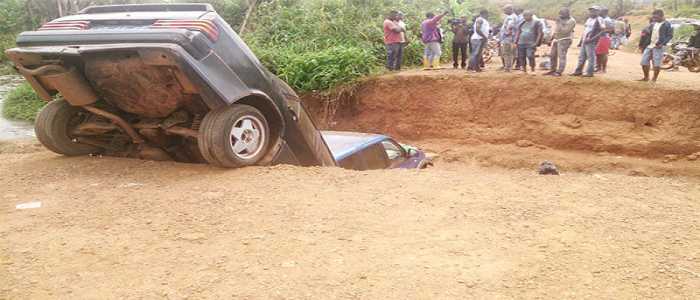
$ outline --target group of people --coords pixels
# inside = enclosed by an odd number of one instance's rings
[[[580,49],[577,66],[570,76],[593,77],[596,72],[603,73],[607,71],[608,56],[610,49],[617,49],[629,39],[632,31],[630,24],[624,18],[612,19],[607,8],[599,6],[591,6],[588,10],[588,16],[584,23],[584,29],[580,39],[575,40],[574,33],[577,22],[572,16],[568,8],[561,8],[552,29],[546,20],[539,18],[531,11],[507,5],[503,9],[503,23],[499,26],[491,26],[488,20],[489,12],[482,9],[469,25],[466,17],[448,20],[453,36],[452,43],[453,67],[466,69],[475,72],[481,72],[483,68],[482,52],[492,36],[498,42],[503,71],[519,70],[526,73],[535,71],[536,67],[535,56],[537,48],[546,43],[551,45],[549,71],[543,75],[560,76],[565,73],[568,50],[576,42]],[[654,10],[649,27],[644,29],[639,47],[643,54],[641,63],[645,81],[657,81],[665,48],[673,36],[673,30],[670,23],[666,21],[662,10]],[[384,22],[384,39],[387,50],[387,70],[400,71],[404,48],[407,43],[405,25],[402,12],[391,11]],[[443,32],[441,22],[448,12],[438,15],[428,12],[421,24],[421,40],[425,47],[423,61],[425,70],[440,67],[441,47],[443,41]],[[649,76],[653,65],[653,76]]]

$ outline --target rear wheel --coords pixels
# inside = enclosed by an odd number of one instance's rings
[[[75,127],[83,122],[89,117],[89,113],[78,107],[72,106],[64,100],[55,100],[48,103],[40,112],[37,117],[35,124],[35,132],[38,140],[48,149],[56,153],[68,156],[79,156],[99,152],[99,148],[89,145],[74,142],[71,132]]]
[[[252,106],[240,104],[235,104],[230,106],[218,108],[209,112],[202,121],[198,143],[202,156],[211,164],[223,167],[234,168],[255,165],[263,159],[269,150],[270,134],[268,122],[261,112]]]

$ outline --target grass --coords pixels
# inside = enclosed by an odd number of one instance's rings
[[[2,113],[5,118],[10,119],[28,121],[34,121],[36,116],[39,111],[47,102],[41,100],[28,83],[24,83],[19,86],[7,94],[4,103]]]

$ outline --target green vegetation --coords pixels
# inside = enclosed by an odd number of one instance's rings
[[[46,102],[39,98],[29,84],[24,83],[15,89],[7,94],[4,102],[2,114],[9,119],[32,121],[34,120],[39,110],[44,106]]]
[[[465,14],[470,15],[471,7],[479,7],[475,1],[440,1],[436,0],[384,2],[380,1],[352,0],[298,0],[276,1],[264,1],[259,5],[249,27],[250,31],[242,37],[266,66],[296,89],[302,91],[325,90],[341,84],[346,84],[381,69],[385,53],[383,42],[383,30],[381,25],[386,14],[393,9],[404,12],[406,16],[408,45],[405,54],[405,62],[410,65],[420,64],[423,50],[420,41],[420,24],[426,11],[452,11],[454,15]],[[447,34],[447,45],[451,35]]]

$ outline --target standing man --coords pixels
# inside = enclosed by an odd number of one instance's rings
[[[523,21],[523,8],[519,7],[515,7],[514,10],[515,17],[514,30],[514,36],[517,35],[517,31],[519,27],[519,26]],[[514,55],[515,69],[518,70],[521,68],[520,61],[518,58],[518,51],[517,46],[514,45]]]
[[[644,77],[639,81],[649,81],[650,65],[650,61],[653,61],[654,74],[651,82],[656,82],[658,78],[663,57],[666,47],[673,37],[673,29],[668,21],[665,20],[663,10],[658,9],[653,11],[652,16],[652,21],[647,29],[650,34],[650,38],[648,41],[648,45],[640,44],[643,48],[643,52],[641,64]]]
[[[404,13],[400,12],[398,12],[396,24],[402,29],[401,36],[400,48],[399,55],[397,63],[397,71],[400,71],[402,65],[404,53],[405,52],[404,50],[408,42],[406,34],[406,30],[407,26],[403,20],[404,18]]]
[[[626,30],[627,24],[624,22],[622,17],[621,17],[614,21],[614,32],[612,37],[612,41],[611,48],[616,50],[620,48],[620,47],[624,42],[626,38]]]
[[[570,16],[570,10],[567,8],[561,8],[559,12],[559,18],[556,20],[551,47],[550,58],[551,66],[550,71],[544,75],[561,76],[565,70],[568,50],[572,44],[574,31],[576,24],[576,22],[574,18]]]
[[[602,18],[602,32],[596,48],[596,57],[597,71],[601,73],[606,73],[607,69],[608,56],[611,43],[611,35],[614,31],[614,21],[609,17],[608,12],[609,14],[608,8],[602,7],[600,10],[600,18]]]
[[[475,72],[481,72],[481,60],[483,47],[488,43],[488,37],[490,30],[490,26],[487,20],[488,16],[488,10],[481,10],[473,25],[473,30],[474,32],[471,37],[470,62],[470,68]]]
[[[501,56],[503,64],[503,68],[506,73],[511,71],[514,58],[514,47],[515,29],[516,15],[514,14],[512,5],[506,5],[503,9],[504,15],[503,22],[502,26],[500,30],[500,36]]]
[[[440,15],[436,16],[431,12],[426,13],[426,19],[421,23],[422,36],[422,40],[425,45],[424,58],[424,69],[430,69],[440,67],[441,46],[442,38],[439,26],[441,19],[448,13],[446,12]]]
[[[632,29],[631,24],[630,25],[628,19],[624,19],[625,27],[625,44],[629,41],[629,37],[630,39],[632,33]]]
[[[405,30],[397,24],[398,16],[398,11],[390,11],[383,24],[384,38],[384,42],[386,47],[387,55],[386,69],[390,71],[399,70],[401,65],[402,49],[401,40],[402,34]]]
[[[599,6],[593,6],[589,8],[589,16],[585,23],[584,31],[581,39],[579,43],[581,49],[579,55],[577,68],[571,76],[593,77],[593,74],[596,63],[596,54],[595,52],[598,41],[602,32],[602,19],[598,16],[599,10]],[[586,74],[583,74],[583,69],[587,62]]]
[[[516,37],[516,42],[518,49],[518,59],[524,73],[527,73],[527,63],[529,62],[532,72],[535,72],[535,52],[536,48],[542,39],[543,38],[542,23],[538,20],[534,20],[532,12],[528,10],[523,13],[524,20],[520,23]]]
[[[467,18],[463,16],[459,19],[453,20],[451,22],[451,29],[454,34],[452,49],[453,57],[453,67],[456,69],[461,66],[462,69],[466,68],[467,51],[467,47],[469,39],[469,31],[467,27]],[[460,58],[461,53],[461,59],[458,63],[458,58]]]

